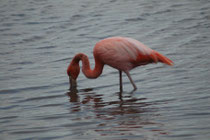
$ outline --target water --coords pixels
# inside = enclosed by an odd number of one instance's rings
[[[210,70],[210,46],[210,0],[194,0],[172,1],[167,0],[157,1],[150,1],[138,0],[126,1],[112,0],[108,1],[96,0],[77,1],[61,0],[57,1],[43,0],[0,0],[0,7],[0,123],[0,140],[53,139],[81,139],[146,140],[198,140],[208,140],[210,136]],[[83,74],[79,74],[78,85],[78,90],[69,91],[68,78],[66,74],[66,69],[73,56],[79,52],[87,53],[93,66],[92,48],[98,40],[111,36],[125,36],[134,38],[167,56],[174,61],[175,65],[171,67],[161,64],[144,66],[134,69],[131,74],[138,88],[136,91],[132,92],[132,87],[127,77],[123,74],[124,92],[119,94],[118,77],[118,71],[106,66],[100,78],[94,80],[86,79]]]

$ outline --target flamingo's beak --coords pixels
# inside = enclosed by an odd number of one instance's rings
[[[77,83],[75,79],[73,79],[70,75],[69,78],[70,90],[76,89],[77,87]]]

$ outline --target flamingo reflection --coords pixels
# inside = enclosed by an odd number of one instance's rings
[[[150,132],[157,133],[163,135],[168,135],[162,128],[164,127],[162,123],[157,122],[153,119],[161,115],[158,112],[158,108],[154,107],[157,103],[155,102],[147,102],[147,98],[137,98],[133,96],[132,92],[128,93],[122,92],[118,92],[114,94],[117,94],[118,98],[117,100],[105,101],[104,97],[104,93],[100,94],[94,92],[92,88],[77,90],[70,90],[67,94],[69,98],[70,103],[74,103],[70,109],[70,113],[80,113],[75,120],[80,121],[84,120],[89,121],[94,121],[98,120],[99,122],[95,128],[95,132],[99,133],[102,135],[107,135],[113,132],[119,132],[123,134],[126,132],[138,131],[142,131],[146,127],[151,127]],[[85,115],[83,116],[79,115],[82,113]]]

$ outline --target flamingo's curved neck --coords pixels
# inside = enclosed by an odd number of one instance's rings
[[[91,69],[90,67],[90,63],[87,55],[83,54],[84,53],[80,53],[76,55],[75,58],[77,60],[81,60],[82,62],[82,70],[84,74],[87,78],[91,78],[92,79],[96,78],[101,75],[101,72],[102,74],[104,64],[98,59],[94,56],[95,60],[95,65],[94,69]],[[77,61],[78,63],[80,62],[78,61]]]

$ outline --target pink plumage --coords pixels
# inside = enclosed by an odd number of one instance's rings
[[[134,39],[125,37],[111,37],[100,41],[96,43],[93,53],[95,60],[95,67],[92,71],[90,68],[88,57],[84,54],[80,53],[76,55],[69,66],[67,70],[69,77],[73,77],[73,80],[77,81],[76,80],[79,73],[79,61],[82,60],[83,67],[82,68],[83,73],[89,78],[96,78],[102,73],[103,67],[105,64],[110,66],[119,70],[120,76],[120,90],[122,90],[122,80],[121,73],[122,71],[126,73],[134,88],[135,90],[136,86],[133,81],[129,73],[130,70],[138,66],[145,65],[151,63],[155,63],[160,62],[164,63],[168,65],[173,65],[173,62],[168,58],[159,53],[158,52],[151,49],[142,43]]]

